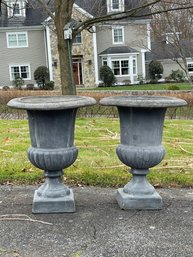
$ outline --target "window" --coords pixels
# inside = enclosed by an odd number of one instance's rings
[[[113,28],[113,44],[122,44],[124,41],[124,32],[123,27],[118,27],[120,28]]]
[[[124,11],[124,0],[107,0],[107,12],[117,12]]]
[[[14,65],[10,66],[10,79],[11,81],[14,80],[19,77],[25,80],[29,80],[31,79],[30,74],[30,66],[28,65]]]
[[[176,43],[180,38],[180,36],[181,32],[177,32],[173,33],[174,32],[170,33],[166,33],[166,44],[170,44],[168,43],[172,44]]]
[[[191,72],[193,72],[193,62],[191,63],[187,63],[188,67],[188,71]]]
[[[133,74],[136,75],[137,73],[137,66],[136,59],[133,59]]]
[[[7,44],[8,48],[13,48],[28,47],[28,41],[27,32],[15,32],[11,33],[7,33]]]
[[[119,75],[123,76],[125,75],[129,75],[129,60],[114,60],[116,61],[112,61],[112,69],[115,76],[119,76]]]
[[[102,61],[102,65],[105,66],[103,65],[108,65],[107,58],[103,58]]]
[[[24,16],[26,15],[26,11],[25,4],[26,6],[26,1],[22,0],[16,0],[18,1],[13,0],[9,0],[7,4],[8,11],[7,9],[8,15],[9,17],[16,16]]]
[[[13,15],[17,16],[21,15],[21,7],[19,3],[13,3],[12,5],[13,11]]]
[[[82,44],[82,36],[80,32],[79,35],[78,33],[74,39],[73,43],[78,44]]]
[[[112,0],[112,10],[119,10],[119,0]]]

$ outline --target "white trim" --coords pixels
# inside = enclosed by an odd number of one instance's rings
[[[20,28],[16,27],[2,27],[0,28],[0,32],[2,31],[6,31],[6,32],[8,31],[15,32],[13,31],[18,32],[18,28],[19,30],[19,32],[23,32],[23,31],[25,32],[27,28],[27,31],[32,31],[36,30],[34,31],[40,30],[44,30],[44,26],[42,25],[39,26],[33,26],[33,27],[31,26],[27,27],[29,26],[25,27],[27,26],[23,27],[18,27]]]
[[[49,26],[46,26],[46,34],[47,50],[48,62],[48,66],[50,77],[51,82],[53,79],[53,74],[52,59],[51,48],[50,35],[50,31]]]
[[[135,64],[136,72],[134,73],[133,71],[133,76],[137,76],[138,72],[138,63],[137,56],[133,56],[132,61],[135,60]],[[133,62],[132,64],[132,69],[133,67]]]
[[[77,66],[78,70],[78,77],[79,85],[83,85],[84,83],[84,68],[83,61],[83,57],[78,58],[74,57],[72,57],[72,65],[75,64],[79,65]],[[81,82],[80,79],[80,73],[82,76],[82,83],[79,82]],[[81,74],[80,72],[80,68],[79,64],[81,64]],[[77,60],[79,61],[74,61]]]
[[[25,31],[20,31],[18,32],[7,32],[6,35],[7,44],[7,48],[24,48],[28,47],[28,33]],[[19,46],[18,43],[18,35],[20,34],[25,34],[26,36],[26,45],[24,46]],[[10,46],[9,43],[9,38],[8,40],[9,35],[14,35],[12,34],[16,35],[17,39],[17,45],[15,46]]]
[[[187,68],[189,64],[191,64],[193,68],[193,61],[187,61]],[[192,74],[193,72],[193,71],[189,71],[188,69],[188,73]]]
[[[150,51],[151,49],[151,27],[150,23],[147,23],[147,47]]]
[[[177,38],[178,38],[179,41],[179,36],[183,33],[181,32],[173,32],[169,33],[165,33],[166,39],[166,44],[172,43],[171,44],[173,43],[176,37]],[[174,36],[175,38],[170,38],[173,40],[170,40],[169,36],[172,35],[170,36],[176,35]]]
[[[127,77],[130,75],[130,57],[128,58],[123,58],[125,57],[118,59],[111,59],[110,62],[110,66],[112,70],[114,70],[113,67],[112,62],[117,61],[119,62],[119,68],[120,74],[118,75],[113,74],[116,76],[114,77],[120,77],[120,78],[124,77],[122,78]],[[122,71],[121,61],[128,61],[128,74],[122,74],[121,69]]]
[[[146,78],[146,74],[145,63],[145,51],[141,50],[141,55],[142,69],[142,76],[144,80]]]
[[[119,8],[117,9],[113,9],[113,5],[112,0],[107,0],[107,10],[108,14],[110,12],[120,12],[124,11],[125,7],[124,9],[124,0],[119,0]]]
[[[124,26],[115,26],[113,27],[112,28],[112,41],[114,45],[123,44],[124,44],[125,39],[124,34]],[[114,39],[114,31],[118,29],[121,29],[122,31],[122,41],[120,42],[115,42]]]
[[[15,0],[11,1],[9,1],[7,2],[8,16],[11,17],[13,16],[18,17],[23,17],[21,16],[25,17],[26,15],[26,9],[25,4],[26,2],[22,0],[13,1]],[[14,4],[18,4],[19,5],[19,9],[20,13],[18,14],[14,14],[14,10],[13,8]]]
[[[93,35],[93,39],[94,55],[94,64],[95,78],[95,82],[97,86],[99,83],[99,76],[98,63],[98,59],[97,48],[97,44],[96,31],[96,27],[93,27],[94,31]]]
[[[124,58],[126,56],[135,55],[139,55],[139,52],[135,52],[131,53],[125,53],[111,54],[103,54],[98,56],[103,57],[118,57],[122,58],[123,57]]]
[[[134,82],[134,79],[133,74],[134,76],[133,71],[133,57],[132,55],[129,59],[129,72],[131,84],[135,83]],[[137,70],[137,67],[136,68]]]
[[[74,8],[80,12],[84,15],[88,17],[89,18],[94,18],[94,16],[93,16],[89,13],[83,9],[78,5],[75,3],[74,2],[73,8]]]
[[[75,9],[84,15],[89,18],[93,18],[95,17],[83,9],[78,5],[75,3],[73,5],[74,10]],[[53,19],[49,16],[50,17],[47,17],[44,21],[44,22],[48,22]],[[55,12],[53,12],[53,15],[55,15]]]
[[[132,54],[124,55],[126,54],[117,56],[104,55],[103,57],[107,58],[107,64],[113,71],[112,62],[114,61],[118,61],[120,62],[124,60],[127,60],[128,62],[129,73],[127,74],[114,75],[116,76],[114,77],[120,78],[124,78],[128,77],[131,81],[131,83],[134,83],[134,77],[136,77],[138,72],[138,63],[137,54],[139,54],[140,53],[135,54],[136,53]],[[136,74],[133,73],[133,59],[135,59],[136,63]],[[119,65],[120,71],[121,69],[121,65]],[[101,61],[102,63],[102,60]]]
[[[9,65],[9,69],[10,81],[13,81],[11,70],[12,67],[15,67],[28,66],[29,70],[29,77],[27,78],[22,78],[24,81],[31,80],[31,67],[29,63],[21,63],[23,64],[19,63],[21,64],[11,64]]]

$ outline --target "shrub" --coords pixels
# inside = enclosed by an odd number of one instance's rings
[[[24,81],[21,77],[17,76],[16,76],[14,81],[13,79],[13,84],[14,84],[16,88],[21,89],[22,85],[24,85]]]
[[[112,86],[112,85],[116,80],[114,75],[110,67],[106,65],[105,65],[101,67],[100,70],[100,77],[103,82],[104,82],[105,86]]]
[[[105,84],[104,83],[100,83],[99,82],[98,87],[105,87]]]
[[[125,85],[126,86],[131,84],[131,83],[130,79],[126,79],[121,82],[123,86]]]
[[[146,84],[145,83],[145,78],[144,80],[143,75],[139,74],[137,80],[138,80],[140,85]]]
[[[27,84],[26,89],[29,90],[33,90],[34,88],[34,84]]]
[[[40,88],[44,89],[45,85],[45,84],[49,79],[49,71],[47,67],[43,66],[40,66],[35,70],[34,75],[34,79],[35,79],[37,83]]]
[[[162,64],[158,61],[156,60],[154,60],[150,62],[149,67],[149,73],[150,77],[152,80],[156,80],[161,79],[162,75],[160,74],[163,74],[163,68]]]
[[[45,85],[44,89],[47,90],[53,90],[54,88],[54,81],[47,81],[45,84]]]
[[[152,81],[151,79],[149,83],[152,84],[157,84],[157,82],[158,84],[157,79],[152,79]]]
[[[168,85],[168,90],[180,90],[179,86],[175,85],[170,85],[169,87]]]
[[[178,82],[183,82],[185,79],[184,72],[182,70],[178,69],[179,70],[172,70],[171,74],[170,75],[171,79],[172,79]]]
[[[2,90],[6,91],[10,89],[9,86],[4,86],[3,85]]]

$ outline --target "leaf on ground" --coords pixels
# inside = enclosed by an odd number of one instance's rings
[[[3,142],[6,143],[11,141],[12,140],[8,137],[7,137],[3,139]]]

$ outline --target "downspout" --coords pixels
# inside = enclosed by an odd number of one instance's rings
[[[50,35],[50,31],[49,26],[45,25],[46,31],[46,39],[47,49],[47,53],[48,59],[47,57],[48,61],[48,67],[50,76],[50,80],[53,81],[53,72],[52,61],[51,48]]]

